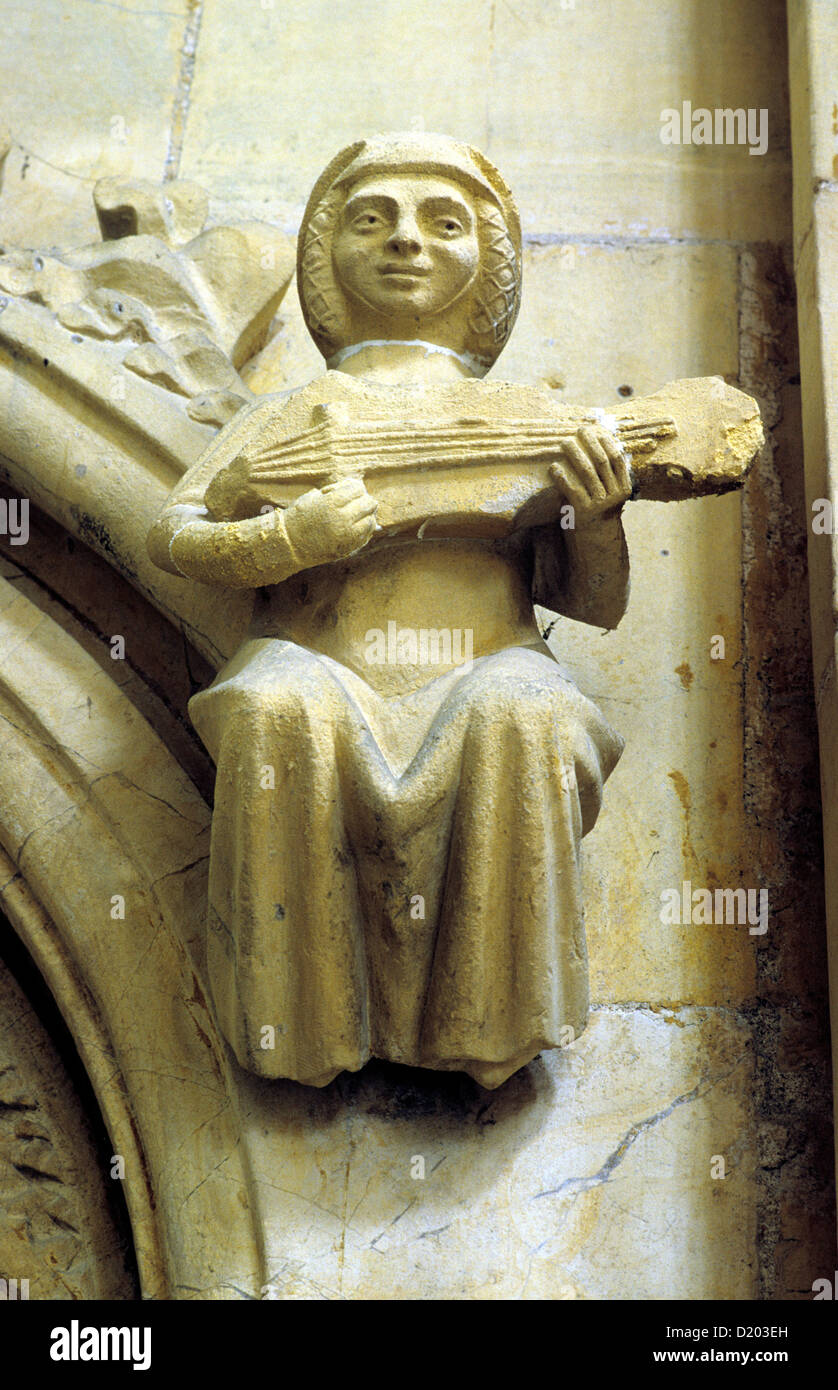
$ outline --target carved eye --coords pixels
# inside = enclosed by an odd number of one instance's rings
[[[362,231],[372,230],[380,225],[380,219],[377,213],[369,212],[360,215],[355,221],[355,229]]]
[[[463,230],[462,224],[454,217],[439,217],[436,223],[437,231],[444,237],[452,237],[461,234]]]

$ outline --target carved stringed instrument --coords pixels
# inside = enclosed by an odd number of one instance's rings
[[[586,423],[613,431],[625,446],[634,479],[634,496],[651,500],[672,500],[724,492],[740,486],[763,440],[758,406],[752,398],[718,378],[686,379],[624,406],[616,416],[558,403],[542,388],[470,381],[431,388],[381,387],[332,371],[291,398],[270,407],[269,398],[225,433],[224,461],[205,492],[205,505],[216,520],[232,520],[254,515],[267,505],[285,507],[305,492],[349,476],[361,477],[378,504],[379,538],[396,535],[501,537],[521,528],[558,520],[565,499],[550,473],[564,442]]]

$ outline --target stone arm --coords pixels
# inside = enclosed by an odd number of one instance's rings
[[[149,551],[157,566],[173,573],[207,583],[234,588],[257,588],[263,585],[280,583],[306,566],[293,549],[282,512],[274,511],[242,521],[218,522],[210,520],[204,508],[175,504],[165,510],[149,537]]]
[[[561,520],[533,529],[533,601],[570,618],[608,629],[616,627],[624,613],[628,602],[629,559],[621,518],[623,506],[632,493],[633,483],[626,455],[619,439],[607,430],[582,425],[574,437],[564,441],[561,454],[550,470],[555,486],[567,501]]]
[[[533,576],[532,591],[534,603],[567,617],[609,630],[616,628],[627,608],[630,584],[628,551],[621,516],[612,514],[598,519],[578,530],[563,530],[559,523],[533,528]]]
[[[247,485],[249,464],[241,455],[241,445],[251,426],[258,428],[263,419],[275,416],[278,396],[272,396],[238,412],[173,490],[147,538],[147,548],[154,563],[163,570],[203,582],[233,588],[254,588],[279,584],[301,570],[350,555],[367,543],[375,528],[375,504],[358,478],[346,478],[303,494],[287,507],[268,506],[256,516],[227,520],[214,519],[205,505],[206,489],[222,468],[240,471],[242,485]]]
[[[214,584],[240,588],[257,587],[267,582],[264,576],[268,569],[274,570],[274,583],[296,572],[302,566],[296,561],[281,510],[276,510],[243,520],[218,522],[212,519],[204,504],[206,487],[218,471],[232,460],[243,419],[262,407],[261,401],[236,416],[173,489],[147,539],[147,548],[154,563],[162,570]]]

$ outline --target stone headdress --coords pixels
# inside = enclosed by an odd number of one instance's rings
[[[348,315],[343,294],[335,279],[331,250],[339,214],[353,185],[362,177],[379,173],[410,172],[445,177],[459,184],[470,194],[475,207],[481,253],[479,274],[470,292],[472,303],[468,341],[462,346],[480,372],[487,371],[501,351],[511,331],[519,307],[521,276],[521,234],[519,218],[510,191],[497,170],[478,150],[441,135],[408,133],[379,135],[346,147],[332,160],[315,185],[306,208],[298,240],[298,286],[305,322],[318,348],[327,360],[350,344]]]

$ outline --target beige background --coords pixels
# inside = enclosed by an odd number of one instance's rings
[[[550,637],[559,658],[628,740],[597,827],[585,845],[594,1014],[588,1031],[567,1054],[552,1056],[484,1103],[432,1079],[375,1070],[324,1098],[243,1080],[275,1286],[282,1297],[804,1297],[834,1266],[824,954],[815,735],[812,709],[793,283],[785,6],[777,0],[447,0],[276,0],[112,6],[39,0],[25,9],[4,2],[0,86],[11,141],[0,198],[0,244],[61,247],[97,239],[90,189],[105,174],[197,179],[209,189],[213,221],[251,215],[295,233],[311,182],[342,143],[375,130],[421,127],[472,141],[497,163],[519,200],[525,236],[524,302],[518,326],[493,376],[546,384],[563,399],[609,407],[677,377],[716,373],[760,398],[769,441],[744,497],[626,509],[634,582],[629,614],[613,635],[562,620]],[[211,778],[182,713],[188,688],[180,646],[160,647],[159,620],[137,604],[126,618],[106,568],[82,555],[73,565],[36,542],[10,560],[68,598],[102,636],[129,626],[138,689],[131,697],[206,785]],[[735,926],[662,926],[659,894],[688,878],[695,887],[767,887],[770,929],[763,939]],[[769,146],[762,158],[738,146],[676,147],[660,143],[660,111],[681,104],[768,109]],[[249,373],[254,390],[298,384],[322,368],[290,293],[280,314],[279,333]],[[424,1153],[430,1177],[411,1180],[410,1158]],[[725,636],[725,660],[710,660],[711,637]],[[712,1156],[725,1156],[727,1177],[711,1179]],[[166,714],[142,690],[165,691]]]

